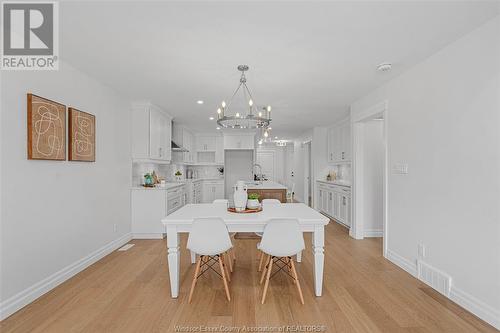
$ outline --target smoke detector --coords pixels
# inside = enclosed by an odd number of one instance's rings
[[[377,66],[377,71],[383,72],[387,72],[387,71],[391,70],[392,66],[392,64],[390,63],[382,63]]]

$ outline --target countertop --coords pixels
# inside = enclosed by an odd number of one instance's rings
[[[189,182],[208,181],[224,181],[224,178],[202,178],[190,179],[186,179],[179,181],[172,181],[166,182],[165,187],[150,187],[138,186],[134,186],[130,189],[135,190],[166,190],[184,185]]]
[[[261,185],[260,182],[256,181],[257,182],[247,182],[247,188],[250,189],[256,190],[263,189],[270,189],[283,190],[287,190],[287,187],[283,185],[273,181],[263,181]]]
[[[317,182],[325,183],[326,184],[339,186],[348,187],[350,188],[351,187],[351,183],[350,181],[340,180],[331,181],[323,180],[317,180]]]

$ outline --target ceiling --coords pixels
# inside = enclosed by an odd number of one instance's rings
[[[62,59],[113,88],[128,99],[150,100],[164,108],[179,121],[197,131],[215,131],[215,122],[209,120],[223,99],[228,100],[238,84],[239,74],[235,68],[240,64],[249,64],[248,83],[257,105],[273,105],[273,136],[286,139],[293,138],[313,126],[329,124],[346,115],[350,103],[404,71],[498,14],[499,2],[375,2],[144,2],[109,2],[60,2],[60,53]],[[376,65],[385,61],[393,63],[392,71],[384,73],[375,71]],[[196,100],[204,100],[204,105],[197,105]]]

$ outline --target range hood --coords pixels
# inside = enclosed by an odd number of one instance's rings
[[[177,144],[172,140],[171,143],[171,150],[174,152],[189,152],[189,150],[181,146],[180,146]]]

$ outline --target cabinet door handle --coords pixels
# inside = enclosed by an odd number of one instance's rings
[[[162,149],[160,146],[159,151],[159,156],[162,157]]]

